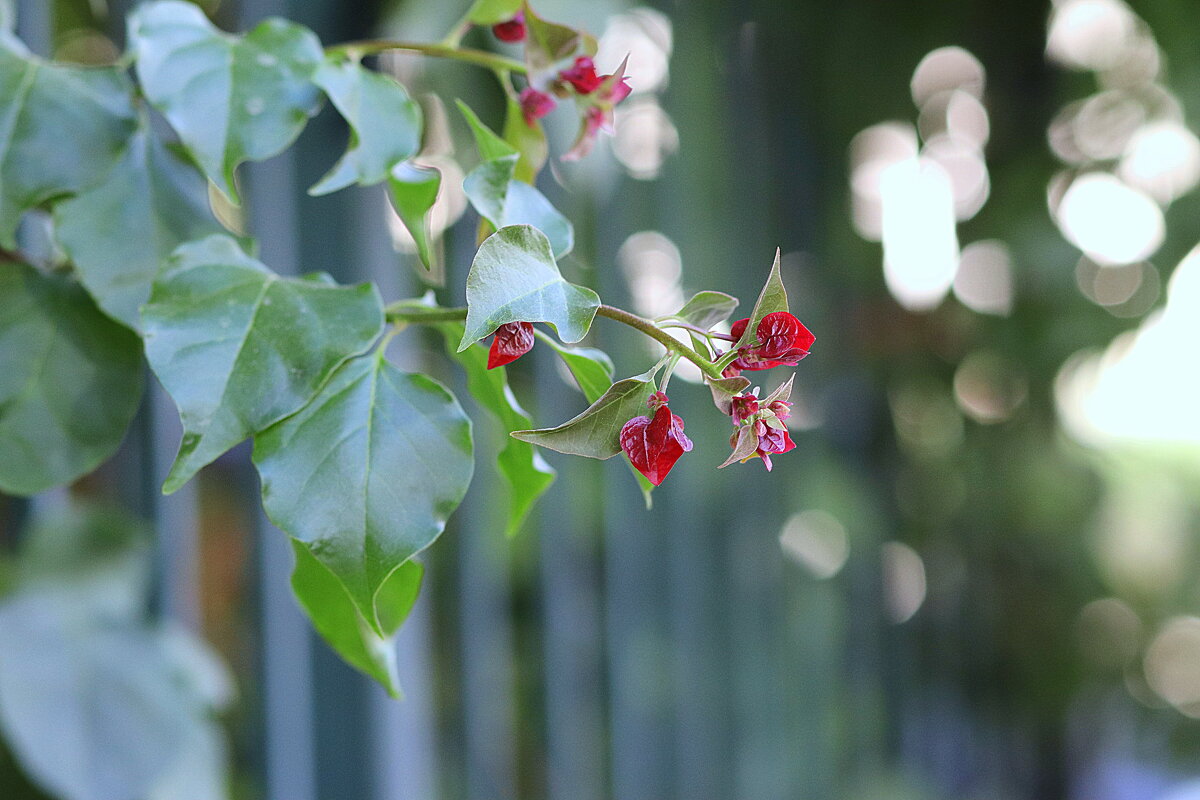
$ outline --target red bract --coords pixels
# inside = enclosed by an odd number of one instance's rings
[[[619,436],[621,448],[635,468],[640,472],[655,486],[660,485],[681,455],[692,449],[692,442],[684,433],[683,419],[669,410],[665,393],[657,392],[650,399],[648,404],[654,410],[653,417],[638,416],[628,421],[623,427]]]
[[[754,423],[754,432],[758,438],[756,453],[762,460],[767,470],[772,471],[771,454],[782,454],[794,449],[795,445],[786,429],[782,429],[771,426],[762,420]]]
[[[788,400],[791,390],[791,378],[763,401],[753,394],[744,394],[733,397],[731,401],[731,417],[736,430],[729,440],[733,452],[721,467],[759,457],[769,472],[773,467],[771,456],[788,452],[796,447],[783,421],[790,416],[791,404]]]
[[[497,329],[489,351],[487,369],[492,369],[512,362],[530,350],[534,344],[534,330],[531,323],[524,321],[504,324]]]
[[[511,43],[515,43],[524,40],[526,34],[526,30],[523,12],[519,12],[511,19],[492,26],[493,34],[502,41]]]
[[[757,346],[739,348],[739,355],[725,371],[726,376],[736,376],[743,370],[764,370],[779,366],[793,366],[806,356],[815,340],[815,336],[793,315],[788,312],[774,312],[764,316],[756,329]],[[735,341],[741,340],[750,319],[745,318],[735,322],[731,327],[731,335]]]
[[[576,58],[573,67],[559,72],[559,78],[573,86],[578,93],[586,95],[592,93],[601,85],[603,78],[596,73],[594,62],[590,57],[582,56]]]
[[[553,98],[548,94],[528,86],[520,92],[519,99],[523,116],[527,124],[532,127],[537,119],[544,117],[553,110],[556,104]]]

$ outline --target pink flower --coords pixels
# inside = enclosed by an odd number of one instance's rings
[[[589,94],[597,89],[604,79],[597,75],[593,60],[586,56],[580,56],[575,59],[574,65],[569,69],[560,71],[558,77],[563,81],[571,84],[579,94]]]
[[[526,29],[524,17],[524,13],[520,11],[511,19],[492,26],[492,31],[495,36],[502,41],[511,43],[515,43],[524,40],[526,33]]]
[[[571,150],[562,156],[563,161],[576,161],[586,156],[592,148],[601,130],[612,133],[615,106],[628,96],[631,90],[624,72],[627,62],[626,58],[614,73],[600,77],[598,85],[590,92],[576,97],[582,104],[582,111],[580,132]]]
[[[788,400],[792,383],[791,378],[763,401],[753,394],[740,394],[731,399],[731,417],[735,430],[730,439],[732,453],[720,467],[725,467],[737,461],[744,462],[756,457],[761,458],[767,470],[771,471],[773,467],[771,456],[791,451],[796,447],[784,422],[790,415],[791,404]]]
[[[556,104],[551,95],[528,86],[520,92],[519,100],[523,116],[526,122],[530,127],[534,126],[536,120],[545,116],[553,110]]]
[[[661,392],[655,392],[647,402],[653,413],[653,417],[639,416],[629,420],[623,427],[619,436],[621,448],[635,468],[640,472],[655,486],[660,485],[681,455],[691,450],[694,445],[684,433],[683,419],[669,410],[667,396]]]
[[[501,325],[496,331],[489,351],[487,369],[491,369],[510,363],[526,353],[533,347],[535,340],[533,327],[531,323],[523,321]]]
[[[728,377],[736,376],[743,370],[764,370],[779,366],[793,366],[806,356],[815,340],[815,336],[793,315],[787,312],[774,312],[764,316],[756,329],[757,345],[739,348],[739,355],[723,373]],[[736,342],[741,339],[750,319],[745,318],[735,322],[731,327],[731,335]]]

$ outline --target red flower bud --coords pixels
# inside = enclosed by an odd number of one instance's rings
[[[589,94],[597,89],[601,84],[603,79],[596,72],[593,60],[586,56],[580,56],[575,59],[574,65],[569,69],[560,71],[558,76],[561,80],[571,84],[579,94]]]
[[[556,104],[554,99],[548,94],[528,86],[520,92],[519,99],[523,116],[527,124],[532,127],[537,119],[544,117],[553,110]]]
[[[759,403],[758,398],[752,395],[737,395],[732,398],[731,405],[731,414],[736,425],[740,424],[750,419],[753,415],[759,411]]]
[[[640,416],[627,421],[619,434],[620,446],[635,468],[640,472],[655,486],[660,485],[681,455],[692,449],[692,442],[684,433],[684,424],[682,418],[672,413],[666,403],[666,396],[657,392],[651,399],[651,405],[661,402],[651,417]]]
[[[770,455],[786,453],[795,448],[795,445],[786,429],[779,429],[764,424],[762,432],[756,431],[759,435],[758,447],[755,453],[762,458],[766,470],[771,471],[773,466]]]
[[[492,26],[492,31],[495,36],[502,41],[511,43],[515,43],[524,40],[526,33],[526,29],[523,12],[519,11],[513,18],[507,21],[496,24]]]
[[[522,321],[502,325],[497,329],[489,351],[487,369],[492,369],[512,362],[530,350],[534,344],[534,330],[531,323]]]
[[[756,329],[757,346],[739,348],[739,356],[728,366],[734,376],[742,370],[763,370],[783,365],[793,366],[806,356],[815,340],[815,336],[793,315],[787,312],[774,312],[764,316]],[[750,319],[745,318],[735,322],[731,327],[731,335],[736,341],[743,337]]]

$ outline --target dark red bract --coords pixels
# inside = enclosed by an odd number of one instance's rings
[[[579,94],[589,94],[597,89],[601,85],[603,78],[597,74],[593,60],[586,56],[580,56],[575,59],[574,65],[569,69],[560,71],[558,76],[561,80],[571,84]]]
[[[681,455],[692,449],[692,442],[684,433],[683,419],[669,410],[666,396],[659,391],[650,398],[649,405],[654,410],[653,417],[638,416],[628,421],[623,427],[619,436],[621,448],[635,468],[640,472],[655,486],[660,485]]]
[[[493,25],[492,28],[493,34],[502,41],[511,43],[515,43],[524,40],[526,33],[526,29],[523,12],[518,12],[512,19]]]
[[[487,369],[491,369],[510,363],[526,353],[533,347],[535,339],[533,326],[530,322],[521,322],[504,324],[497,329],[489,351]]]
[[[528,86],[520,92],[519,99],[523,116],[527,124],[532,127],[537,119],[545,116],[553,110],[556,104],[555,100],[548,94]]]
[[[794,449],[795,445],[786,429],[781,429],[770,426],[763,419],[754,423],[754,431],[758,438],[758,446],[756,453],[762,460],[767,470],[772,471],[771,454],[782,454]]]
[[[794,366],[809,353],[815,337],[796,317],[788,312],[774,312],[764,316],[756,329],[757,346],[739,348],[739,355],[726,370],[726,376],[735,376],[744,370],[764,370],[779,366]],[[737,341],[744,335],[750,319],[746,318],[734,322],[731,328],[731,336]]]

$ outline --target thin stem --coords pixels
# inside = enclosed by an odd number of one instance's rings
[[[369,39],[348,42],[328,47],[326,53],[332,55],[345,55],[357,58],[371,54],[394,50],[399,50],[423,54],[428,56],[452,59],[485,67],[497,72],[506,71],[524,74],[527,70],[525,64],[516,60],[484,51],[438,43],[420,43],[386,39]]]
[[[730,335],[714,331],[707,331],[687,323],[676,321],[662,322],[662,327],[667,328],[679,328],[692,332],[710,339],[717,339],[729,342],[735,342],[736,338]]]
[[[714,379],[724,378],[712,362],[658,327],[651,321],[621,309],[607,305],[601,305],[597,311],[597,316],[607,317],[636,329],[657,341],[669,350],[696,364],[704,374]]]

